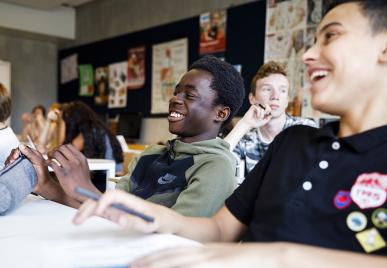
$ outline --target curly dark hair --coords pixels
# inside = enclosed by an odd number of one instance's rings
[[[229,107],[231,111],[229,118],[222,124],[224,125],[228,124],[232,119],[238,111],[242,104],[245,95],[245,91],[243,79],[236,69],[232,65],[213,56],[205,56],[194,62],[187,70],[198,69],[204,70],[210,73],[213,77],[211,85],[212,89],[217,92],[217,99],[213,105],[221,104]]]
[[[123,162],[123,156],[121,147],[117,140],[105,124],[100,120],[96,114],[91,108],[81,101],[71,101],[73,102],[66,103],[62,106],[63,112],[63,119],[65,123],[66,133],[64,144],[69,143],[80,134],[82,134],[84,138],[84,147],[83,152],[87,158],[105,158],[106,145],[105,140],[106,134],[109,139],[113,152],[113,156],[116,162],[119,163]]]
[[[373,34],[377,34],[387,30],[387,0],[330,0],[327,10],[324,12],[324,16],[331,10],[339,5],[347,3],[355,3],[359,5],[360,9],[363,14],[369,21],[371,28]]]

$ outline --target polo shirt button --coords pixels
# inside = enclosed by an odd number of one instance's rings
[[[339,150],[340,148],[340,143],[338,141],[334,141],[332,144],[332,149],[335,150]]]
[[[312,183],[309,181],[305,181],[302,186],[305,191],[310,191],[312,188]]]
[[[328,168],[328,164],[329,165],[327,161],[325,160],[323,160],[319,162],[319,166],[321,169],[325,169]]]

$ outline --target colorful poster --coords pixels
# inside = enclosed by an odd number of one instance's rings
[[[227,14],[226,10],[218,10],[216,11],[208,12],[200,15],[200,19],[199,23],[200,29],[200,33],[199,54],[201,55],[209,53],[221,52],[225,51],[226,47],[226,32]]]
[[[269,0],[267,4],[265,51],[265,62],[269,60],[273,60],[284,63],[287,67],[289,81],[291,90],[290,95],[290,100],[287,112],[295,116],[314,117],[319,117],[318,113],[312,109],[310,102],[310,95],[308,89],[308,81],[304,73],[304,65],[302,61],[302,56],[306,49],[313,44],[315,29],[321,18],[324,0]]]
[[[303,79],[303,64],[301,59],[302,55],[305,51],[304,42],[304,37],[306,25],[307,0],[290,0],[285,1],[268,1],[265,48],[265,62],[269,60],[273,60],[281,62],[287,66],[289,82],[291,86],[290,101],[288,108],[288,113],[295,115],[300,115],[300,107],[295,107],[301,103],[299,99],[302,92],[304,82]]]
[[[109,65],[109,89],[108,108],[121,108],[126,107],[127,101],[127,62],[122,62],[116,63]]]
[[[109,90],[108,70],[109,70],[107,66],[103,67],[100,67],[95,69],[95,86],[96,90],[94,99],[95,105],[100,106],[106,106],[108,102]]]
[[[145,82],[145,46],[141,46],[141,47],[130,48],[128,54],[128,64],[127,62],[128,67],[127,78],[128,82],[127,87],[128,85],[128,89],[137,89],[143,87],[143,86]]]
[[[159,44],[153,46],[152,71],[152,101],[151,114],[166,113],[168,112],[169,100],[173,95],[174,89],[176,84],[182,75],[186,72],[188,64],[188,42],[187,38],[184,38],[173,41]]]
[[[64,84],[73,80],[77,79],[78,77],[77,66],[78,68],[77,58],[77,54],[73,54],[73,55],[67,57],[61,60],[61,84]]]
[[[314,44],[315,40],[315,34],[317,26],[320,21],[322,17],[323,9],[324,11],[332,0],[308,0],[308,10],[307,27],[305,37],[305,48],[306,50]],[[328,121],[335,117],[331,115],[323,113],[313,109],[311,105],[311,97],[309,89],[310,85],[308,80],[306,76],[304,76],[304,85],[302,99],[302,116],[307,117],[311,117],[316,119],[320,118],[320,122],[328,120]]]
[[[79,82],[79,96],[93,96],[94,94],[94,81],[93,66],[90,64],[85,64],[83,65],[79,65],[79,77],[80,75]]]

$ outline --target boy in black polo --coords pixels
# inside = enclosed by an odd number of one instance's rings
[[[178,249],[143,258],[130,267],[198,267],[203,264],[208,267],[295,267],[387,267],[387,243],[387,104],[387,1],[383,0],[336,1],[324,17],[317,30],[315,44],[303,56],[311,83],[312,105],[321,111],[341,116],[340,121],[328,125],[320,130],[304,126],[296,126],[287,129],[278,135],[263,158],[242,184],[226,202],[225,206],[211,219],[188,218],[121,192],[106,194],[98,204],[90,202],[84,206],[75,219],[76,224],[82,221],[92,213],[86,210],[95,207],[95,213],[145,232],[162,232],[173,233],[204,242],[227,242],[236,241],[261,242],[232,245],[222,244],[190,249]],[[119,202],[142,211],[156,219],[154,223],[146,223],[139,218],[125,215],[118,217],[107,206],[113,202]],[[383,255],[372,256],[366,254]]]

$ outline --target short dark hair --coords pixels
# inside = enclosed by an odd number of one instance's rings
[[[251,86],[250,91],[254,96],[255,94],[256,86],[256,82],[259,80],[269,76],[273,74],[280,74],[286,77],[287,77],[287,73],[285,65],[281,63],[274,61],[268,61],[259,68],[257,72],[253,78],[251,82]]]
[[[222,124],[224,125],[231,121],[240,108],[242,104],[245,95],[245,91],[243,79],[239,73],[232,65],[213,56],[204,56],[193,63],[189,68],[189,70],[195,69],[199,69],[204,70],[210,73],[213,77],[210,87],[217,92],[217,98],[215,101],[214,105],[221,104],[229,107],[231,111],[229,118]]]
[[[10,94],[6,87],[1,83],[0,84],[0,122],[3,122],[7,120],[11,113],[11,110],[12,106]]]
[[[37,110],[41,110],[42,112],[43,117],[46,117],[46,110],[44,106],[42,105],[35,105],[37,106],[33,107],[32,112],[33,113]]]
[[[331,10],[339,5],[349,3],[355,3],[359,5],[361,11],[365,17],[369,20],[371,28],[373,35],[387,30],[387,0],[333,0],[329,5],[325,12],[324,16]]]

